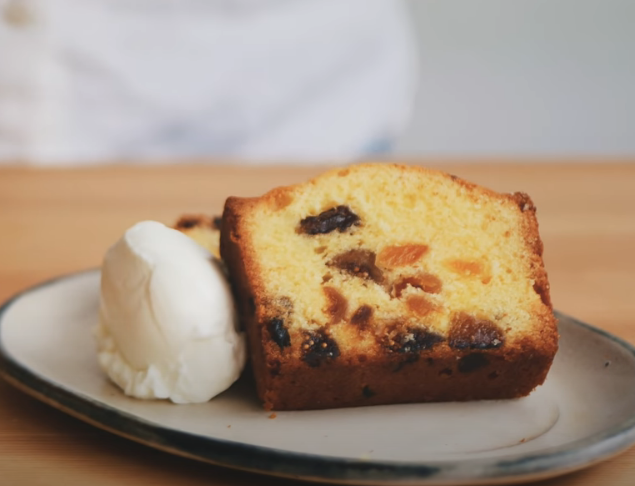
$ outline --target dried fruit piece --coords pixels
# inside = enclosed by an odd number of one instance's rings
[[[457,349],[493,349],[501,347],[504,343],[504,333],[496,324],[488,320],[483,319],[479,319],[462,312],[454,316],[448,335],[448,343],[450,347]]]
[[[186,215],[181,217],[180,217],[176,224],[175,223],[175,228],[180,230],[193,228],[199,226],[205,226],[205,217],[200,215]]]
[[[484,354],[476,353],[472,353],[461,358],[458,362],[458,371],[462,373],[467,373],[475,371],[488,365],[489,361]]]
[[[394,293],[397,298],[401,297],[402,292],[409,286],[420,289],[427,293],[436,294],[440,293],[443,285],[441,280],[433,274],[423,273],[418,275],[404,278],[394,285]]]
[[[420,295],[416,295],[407,297],[406,303],[407,307],[413,312],[420,317],[424,317],[437,310],[438,306],[433,302],[429,300],[425,297]]]
[[[348,308],[348,301],[335,287],[324,286],[323,290],[327,300],[328,304],[324,311],[328,315],[331,317],[331,323],[335,324],[341,321],[344,317]]]
[[[393,268],[411,265],[418,261],[421,257],[427,253],[429,249],[428,245],[420,244],[406,244],[404,245],[395,245],[386,247],[380,251],[377,259],[380,266],[388,268]]]
[[[274,318],[267,323],[267,329],[270,335],[272,340],[282,349],[291,345],[290,338],[288,331],[285,326],[283,319],[278,318]]]
[[[369,324],[373,314],[373,308],[368,305],[362,305],[355,311],[351,318],[351,323],[360,327],[365,327]]]
[[[452,271],[463,276],[469,276],[480,275],[484,273],[485,269],[483,262],[474,260],[452,259],[445,262],[446,267]]]
[[[422,351],[430,349],[435,345],[444,341],[443,336],[423,328],[417,328],[409,327],[405,331],[397,332],[387,332],[388,337],[385,343],[392,352],[405,353],[418,353]]]
[[[383,272],[375,265],[376,257],[375,253],[369,250],[359,249],[353,249],[335,256],[327,265],[336,267],[352,275],[362,278],[372,280],[379,284],[383,282]]]
[[[336,230],[342,232],[353,225],[359,225],[360,219],[348,206],[340,205],[321,213],[317,216],[308,216],[300,221],[299,232],[310,235],[322,234],[326,234]]]
[[[371,398],[377,394],[367,385],[363,387],[362,392],[363,396],[366,398]]]
[[[323,330],[315,332],[305,332],[304,339],[301,347],[303,355],[302,358],[310,367],[319,367],[323,362],[327,362],[337,358],[340,354],[336,341]]]

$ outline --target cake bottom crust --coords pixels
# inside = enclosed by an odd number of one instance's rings
[[[309,368],[304,364],[286,363],[279,366],[254,369],[260,397],[267,410],[306,410],[402,403],[504,399],[519,398],[527,395],[544,381],[553,358],[550,353],[537,353],[535,348],[530,351],[513,350],[504,354],[496,354],[486,351],[465,353],[460,356],[448,353],[433,357],[431,353],[397,355],[390,359],[368,360],[363,365],[341,362],[324,363],[315,368]]]

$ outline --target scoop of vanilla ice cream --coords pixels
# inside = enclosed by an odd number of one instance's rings
[[[102,265],[99,323],[96,330],[99,363],[108,376],[129,395],[139,398],[167,398],[176,403],[204,402],[225,390],[238,378],[245,364],[246,354],[244,334],[237,330],[237,320],[230,289],[220,265],[210,253],[187,236],[158,222],[148,221],[135,224],[106,254]]]

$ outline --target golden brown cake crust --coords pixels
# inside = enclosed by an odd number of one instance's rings
[[[254,206],[263,202],[282,209],[289,203],[294,186],[274,189],[260,198],[229,198],[225,204],[221,230],[220,253],[229,270],[240,316],[247,332],[252,365],[259,395],[266,409],[282,410],[311,409],[428,401],[456,401],[524,397],[544,381],[558,347],[556,322],[552,312],[548,280],[542,259],[543,246],[538,231],[535,206],[525,193],[499,194],[450,175],[418,167],[383,163],[399,171],[440,175],[472,192],[512,202],[521,214],[522,233],[529,256],[534,290],[541,298],[531,311],[541,324],[532,335],[513,340],[500,347],[458,346],[461,336],[436,340],[436,335],[415,331],[406,347],[398,335],[386,335],[378,339],[369,353],[341,352],[334,346],[331,359],[321,360],[318,366],[312,366],[310,360],[300,359],[301,353],[316,346],[327,352],[332,349],[328,334],[307,334],[304,339],[291,343],[287,331],[276,322],[285,312],[285,302],[275,301],[266,293],[256,253],[250,243],[250,228],[245,222],[245,216]],[[488,336],[489,324],[476,321],[467,316],[461,324]],[[368,338],[369,329],[362,324],[351,328],[363,339]],[[364,308],[354,315],[364,322]],[[498,335],[489,333],[489,340],[498,339]]]

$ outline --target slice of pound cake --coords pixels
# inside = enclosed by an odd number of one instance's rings
[[[220,258],[219,246],[221,217],[210,217],[205,215],[193,214],[181,216],[174,226],[174,228],[180,231],[188,236],[205,248],[217,258]]]
[[[438,171],[391,164],[365,164],[330,171],[315,179],[299,185],[274,189],[260,198],[229,198],[224,206],[220,253],[229,270],[238,306],[247,331],[258,393],[267,410],[313,409],[390,403],[514,398],[525,396],[544,381],[557,349],[557,328],[553,315],[534,205],[525,193],[499,194]]]

